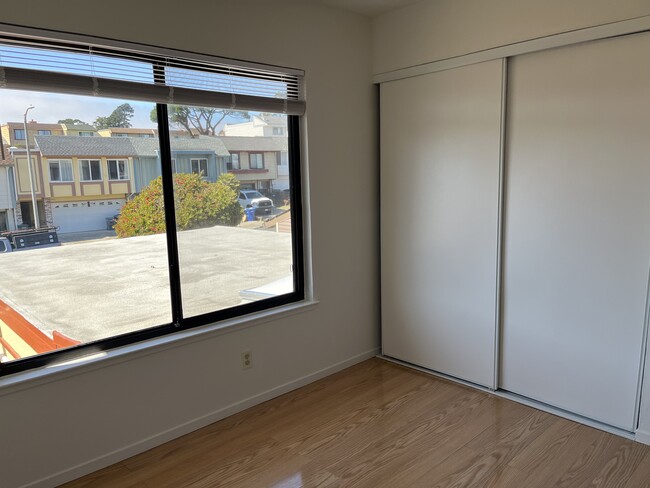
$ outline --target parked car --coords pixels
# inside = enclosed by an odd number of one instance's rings
[[[255,215],[262,215],[267,214],[269,215],[273,213],[274,205],[272,200],[264,196],[259,192],[255,190],[241,190],[239,193],[239,203],[244,208],[255,208]]]

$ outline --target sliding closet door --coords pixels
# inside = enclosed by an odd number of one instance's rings
[[[495,314],[500,132],[502,77],[502,61],[494,61],[382,84],[381,89],[381,225],[383,354],[486,386],[494,387]]]
[[[509,62],[508,105],[507,184],[504,256],[502,363],[501,388],[628,430],[633,430],[646,307],[650,253],[650,49],[650,35],[642,34],[520,56]]]

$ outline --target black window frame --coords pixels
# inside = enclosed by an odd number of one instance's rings
[[[170,132],[167,104],[157,103],[156,107],[161,163],[163,195],[165,210],[167,249],[169,270],[172,322],[109,337],[92,342],[0,363],[0,377],[25,371],[66,362],[121,347],[195,328],[215,324],[230,319],[248,316],[255,313],[303,301],[306,297],[305,282],[305,257],[303,227],[302,189],[300,135],[301,115],[287,115],[287,135],[289,143],[289,170],[291,209],[292,215],[291,224],[293,291],[285,294],[189,317],[183,317],[178,244],[174,208],[174,197]],[[154,79],[164,81],[164,58],[159,64],[153,63]],[[88,180],[83,182],[100,182],[104,180],[102,164],[100,159],[101,180]],[[201,70],[200,63],[193,69]],[[79,159],[79,169],[81,174],[81,159]]]

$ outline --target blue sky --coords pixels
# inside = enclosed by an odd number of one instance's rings
[[[124,103],[128,103],[134,108],[135,113],[131,121],[133,127],[144,128],[156,127],[149,119],[154,103],[138,102],[125,100],[80,96],[16,90],[0,89],[0,122],[21,122],[26,108],[31,104],[36,107],[28,112],[28,120],[35,120],[41,123],[55,123],[59,120],[68,118],[79,119],[91,124],[99,116],[107,116],[118,106]]]

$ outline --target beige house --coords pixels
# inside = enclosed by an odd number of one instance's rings
[[[134,188],[133,177],[133,147],[129,140],[120,141],[98,137],[70,136],[60,136],[40,137],[36,136],[38,152],[32,157],[36,164],[39,176],[37,189],[48,224],[58,226],[61,233],[105,229],[105,219],[117,214]],[[16,158],[19,169],[18,178],[19,196],[22,201],[28,196],[29,182],[25,177],[26,158]]]
[[[222,136],[221,140],[230,154],[230,158],[227,164],[227,170],[231,173],[235,174],[243,189],[274,190],[289,188],[288,175],[288,160],[286,156],[288,152],[288,139],[284,137],[232,137]]]
[[[26,138],[23,122],[9,122],[0,126],[0,132],[5,148],[13,147],[24,148]],[[33,120],[27,123],[27,127],[30,147],[34,146],[34,137],[38,135],[65,135],[65,126],[62,124],[39,123]]]

